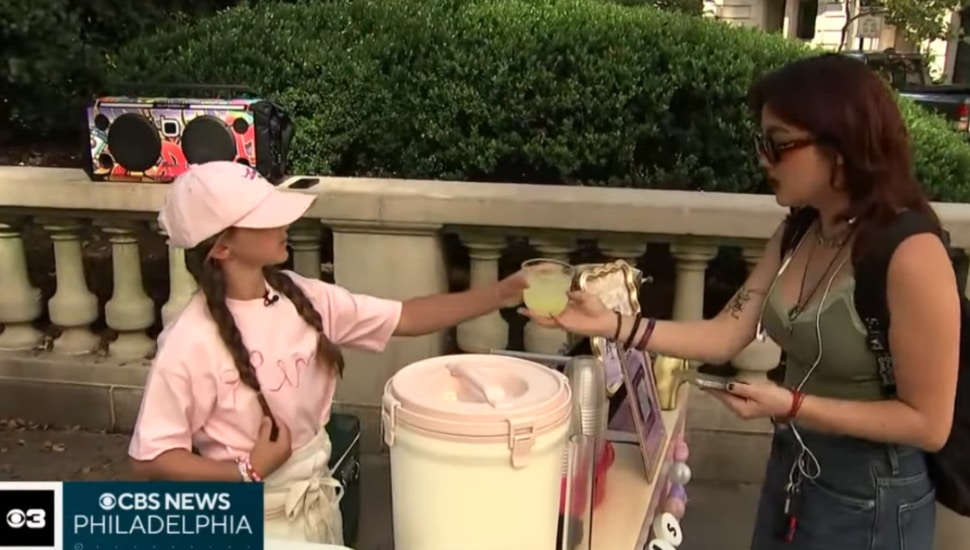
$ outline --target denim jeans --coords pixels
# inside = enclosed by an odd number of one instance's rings
[[[815,480],[803,479],[797,501],[791,510],[798,519],[792,542],[785,542],[782,536],[788,526],[788,517],[785,512],[786,489],[790,471],[800,448],[791,429],[781,426],[776,428],[759,505],[751,550],[932,550],[935,525],[935,492],[927,472],[926,455],[917,448],[882,444],[841,436],[826,435],[798,429],[802,439],[819,463],[820,473]]]

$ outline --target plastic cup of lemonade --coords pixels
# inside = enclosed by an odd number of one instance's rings
[[[525,261],[522,265],[529,286],[524,291],[524,301],[527,308],[537,313],[548,315],[556,315],[560,313],[566,308],[568,301],[568,293],[571,287],[575,270],[571,265],[557,260],[542,258]]]

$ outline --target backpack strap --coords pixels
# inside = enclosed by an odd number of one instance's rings
[[[918,211],[907,210],[897,215],[893,222],[871,240],[870,247],[861,256],[852,258],[856,282],[854,295],[855,307],[867,331],[866,340],[867,346],[877,359],[878,371],[887,395],[895,395],[896,388],[892,357],[890,352],[888,336],[890,323],[890,317],[887,300],[887,278],[890,261],[898,246],[909,237],[917,234],[928,233],[940,234],[936,225],[930,217]],[[944,242],[948,240],[946,235],[940,235]]]

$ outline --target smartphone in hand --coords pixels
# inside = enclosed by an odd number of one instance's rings
[[[701,373],[695,370],[678,371],[677,374],[682,380],[702,389],[709,389],[726,391],[727,385],[733,381],[731,377],[720,376]]]

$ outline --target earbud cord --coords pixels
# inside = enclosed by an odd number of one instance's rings
[[[791,422],[789,426],[800,448],[799,453],[790,473],[789,482],[792,486],[797,486],[802,478],[813,481],[821,475],[821,466],[817,458],[805,443],[795,423]],[[850,254],[845,254],[837,267],[830,276],[817,308],[815,323],[815,332],[818,345],[818,350],[816,358],[812,365],[795,389],[801,391],[820,364],[823,357],[823,350],[820,319],[827,299],[836,277],[848,260]]]
[[[792,260],[806,239],[807,233],[806,233],[791,252],[785,256],[780,267],[768,288],[762,303],[761,309],[756,329],[755,338],[760,342],[764,342],[767,338],[767,334],[763,326],[763,319],[765,310],[772,292],[781,276],[788,268]]]
[[[789,487],[795,487],[801,482],[801,478],[812,480],[817,479],[821,473],[821,467],[817,458],[805,443],[796,426],[792,422],[789,426],[800,448],[798,455],[790,471],[789,478]],[[820,364],[822,359],[822,342],[820,326],[820,319],[826,301],[837,274],[841,271],[848,259],[849,255],[845,255],[829,278],[817,308],[815,323],[815,330],[818,349],[816,359],[801,381],[795,388],[799,391],[803,388]],[[785,257],[764,298],[755,336],[758,341],[765,341],[767,336],[763,326],[763,318],[770,296],[782,274],[786,271],[797,252],[807,237],[807,231],[794,249]]]

